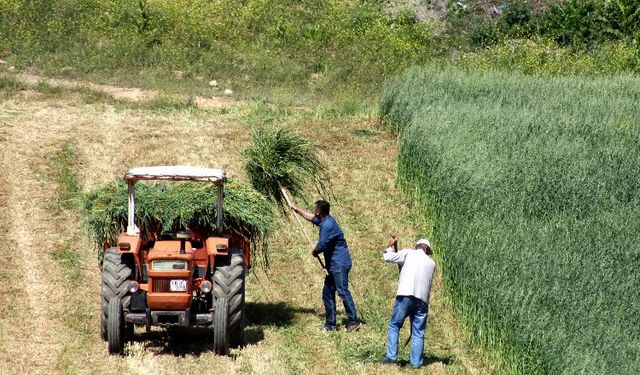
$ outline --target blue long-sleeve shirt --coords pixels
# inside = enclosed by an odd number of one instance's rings
[[[341,267],[351,267],[351,259],[346,241],[343,232],[336,221],[332,216],[328,215],[321,220],[317,215],[310,221],[319,227],[319,239],[315,249],[319,253],[323,253],[325,258],[325,263],[329,271],[333,271]]]

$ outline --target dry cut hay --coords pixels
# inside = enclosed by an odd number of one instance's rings
[[[326,167],[318,157],[316,151],[317,147],[301,136],[285,128],[281,128],[273,131],[257,130],[253,133],[252,145],[244,153],[247,173],[254,188],[275,201],[278,206],[285,207],[286,202],[280,188],[285,188],[295,197],[303,196],[305,183],[310,183],[318,192],[322,196],[330,194]]]
[[[216,212],[217,188],[211,184],[184,182],[186,183],[158,183],[152,184],[136,183],[136,224],[146,231],[159,235],[165,231],[188,229],[202,233],[213,233],[216,228]],[[274,226],[275,217],[271,203],[262,195],[245,183],[229,180],[225,185],[224,212],[224,222],[225,230],[242,236],[252,242],[252,257],[264,266],[268,266],[268,238]],[[95,189],[85,195],[83,203],[84,224],[89,234],[99,249],[105,244],[114,244],[118,235],[125,230],[127,223],[127,184],[122,182],[105,185]]]

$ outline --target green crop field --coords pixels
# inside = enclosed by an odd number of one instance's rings
[[[544,79],[514,74],[469,74],[415,67],[388,84],[381,107],[382,120],[402,134],[398,173],[402,184],[417,195],[424,212],[431,215],[446,283],[455,300],[455,307],[465,316],[477,340],[491,349],[501,350],[512,372],[562,374],[636,374],[640,372],[640,274],[640,228],[637,219],[640,214],[640,113],[640,79],[626,76],[597,79],[573,78]]]

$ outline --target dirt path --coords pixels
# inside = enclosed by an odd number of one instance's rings
[[[3,374],[25,374],[89,373],[96,370],[102,373],[122,373],[127,367],[114,362],[106,356],[101,356],[103,361],[94,361],[95,356],[80,354],[88,350],[102,350],[102,344],[95,335],[93,327],[87,330],[87,318],[94,314],[90,296],[95,294],[97,278],[83,275],[97,275],[95,254],[86,251],[86,241],[74,242],[80,239],[76,216],[71,212],[54,208],[57,188],[52,172],[52,160],[60,154],[64,145],[73,140],[76,125],[68,119],[78,113],[64,114],[49,106],[36,102],[26,106],[22,103],[7,100],[0,107],[3,117],[2,172],[5,192],[1,206],[6,213],[6,252],[12,255],[13,283],[19,285],[18,296],[11,301],[16,305],[6,322],[8,340],[1,342],[8,361],[1,364],[5,367]]]
[[[15,76],[22,82],[31,86],[36,86],[42,81],[50,86],[74,90],[85,88],[106,94],[117,100],[132,102],[150,101],[161,97],[161,93],[157,90],[146,90],[135,87],[126,87],[113,85],[101,84],[76,80],[60,78],[49,78],[27,73],[23,73]],[[216,109],[229,108],[239,103],[229,97],[219,96],[202,97],[204,96],[194,96],[192,99],[197,107],[205,109]],[[186,100],[190,98],[184,96],[176,96],[177,99]]]
[[[16,246],[6,246],[1,253],[5,261],[0,270],[0,282],[3,287],[0,291],[0,313],[2,317],[0,321],[0,373],[10,373],[12,363],[18,352],[12,344],[15,338],[24,337],[24,331],[19,326],[20,321],[16,318],[16,314],[23,305],[27,297],[25,291],[20,287],[22,279],[20,272],[20,264],[21,254],[17,253]],[[10,210],[9,203],[11,195],[11,190],[8,184],[9,177],[5,168],[7,155],[7,144],[10,132],[5,118],[0,111],[0,244],[10,244],[9,232],[12,222],[9,216]],[[25,370],[30,369],[30,362],[23,365],[18,365],[20,369]]]
[[[20,277],[19,282],[22,297],[14,301],[19,306],[14,310],[18,313],[10,316],[10,330],[16,333],[6,347],[9,356],[15,361],[11,371],[30,373],[56,373],[59,369],[58,363],[62,348],[56,339],[58,328],[53,307],[63,304],[60,287],[52,282],[56,274],[55,265],[51,259],[55,238],[51,234],[48,219],[50,215],[44,211],[50,192],[43,188],[38,178],[38,168],[42,166],[34,163],[39,159],[35,154],[55,141],[56,133],[33,127],[28,127],[16,132],[15,124],[4,121],[3,130],[6,138],[2,145],[3,152],[2,165],[4,188],[6,192],[4,202],[7,226],[5,251],[12,255],[12,265],[18,270],[14,275]]]

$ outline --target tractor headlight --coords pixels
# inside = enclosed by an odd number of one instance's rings
[[[128,286],[128,289],[130,293],[135,293],[139,290],[139,286],[138,282],[134,281],[131,281]]]
[[[210,281],[206,280],[200,284],[200,288],[202,292],[206,293],[210,293],[212,289],[212,284]]]

